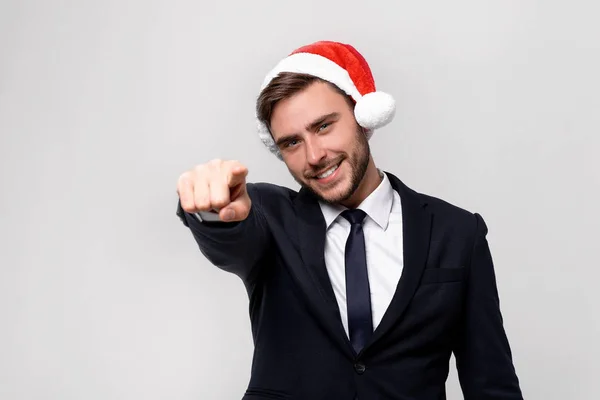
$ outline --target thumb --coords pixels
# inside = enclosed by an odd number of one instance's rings
[[[219,216],[222,221],[232,222],[237,221],[241,221],[245,220],[248,216],[250,212],[251,206],[251,202],[250,198],[247,193],[245,193],[230,203],[225,207],[219,211]]]

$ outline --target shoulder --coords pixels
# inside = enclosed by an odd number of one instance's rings
[[[449,202],[445,199],[426,193],[416,193],[421,199],[422,203],[426,204],[427,209],[434,214],[450,219],[458,221],[472,220],[474,213],[458,204]]]
[[[483,235],[487,234],[487,227],[482,216],[478,212],[464,208],[459,205],[451,203],[443,199],[427,194],[419,194],[427,204],[430,211],[439,222],[452,227],[468,235]]]
[[[433,217],[434,228],[436,227],[451,231],[463,237],[471,237],[474,235],[481,234],[485,235],[487,232],[487,227],[482,216],[474,210],[470,210],[459,204],[453,203],[443,198],[437,196],[431,193],[421,192],[404,185],[403,190],[410,196],[416,198]]]

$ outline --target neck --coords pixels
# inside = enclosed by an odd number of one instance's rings
[[[364,176],[359,186],[352,196],[340,204],[348,208],[355,208],[359,205],[378,187],[382,180],[373,160],[372,156],[370,156],[368,166]]]

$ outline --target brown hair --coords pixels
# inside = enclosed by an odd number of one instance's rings
[[[280,101],[290,97],[302,91],[315,82],[323,82],[328,84],[345,97],[353,109],[355,101],[343,91],[336,86],[326,81],[312,75],[300,73],[283,72],[271,80],[271,81],[261,92],[257,100],[256,107],[257,118],[271,130],[270,122],[275,105]]]

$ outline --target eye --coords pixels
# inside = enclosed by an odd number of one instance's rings
[[[320,124],[319,131],[321,131],[327,128],[332,124],[329,123],[323,123],[321,126]]]
[[[293,139],[291,140],[290,140],[284,144],[284,147],[287,148],[292,147],[299,142],[298,141],[297,139]]]

